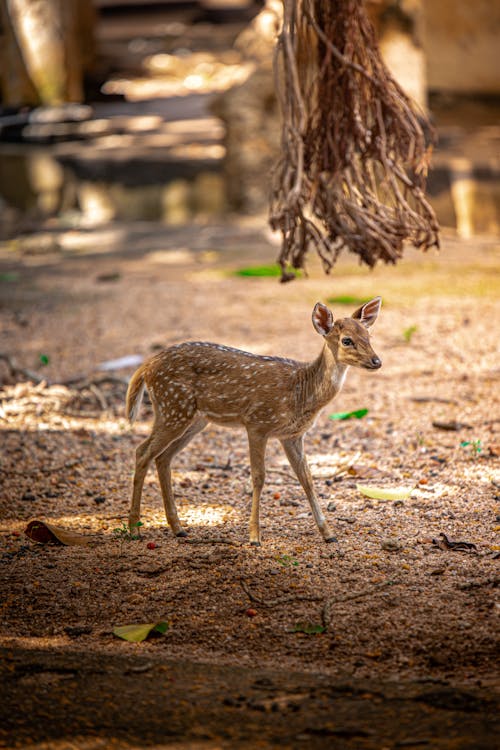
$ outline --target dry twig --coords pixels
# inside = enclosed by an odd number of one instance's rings
[[[431,130],[424,116],[390,75],[381,58],[373,27],[366,14],[362,0],[284,0],[284,19],[276,50],[275,65],[276,84],[283,114],[281,157],[276,167],[271,201],[270,224],[282,233],[282,248],[279,260],[282,268],[282,282],[296,277],[286,267],[303,268],[309,247],[314,246],[328,274],[343,248],[347,247],[371,268],[379,260],[393,264],[402,256],[404,240],[424,250],[439,243],[437,222],[433,210],[424,197],[425,181],[431,148],[427,146],[422,121],[430,134]]]
[[[12,358],[8,354],[0,352],[0,360],[5,362],[9,371],[10,377],[17,377],[21,376],[38,384],[42,382],[44,378],[36,373],[28,369],[17,366]]]
[[[247,583],[242,579],[240,579],[240,584],[244,591],[252,602],[268,607],[278,606],[279,605],[292,602],[307,601],[320,601],[323,597],[316,595],[299,595],[295,594],[278,597],[274,599],[264,599],[254,594],[249,588]]]
[[[388,580],[369,588],[341,597],[333,598],[325,600],[321,615],[322,623],[326,630],[331,623],[332,611],[332,607],[337,604],[367,597],[373,595],[386,588],[394,585],[398,581]]]

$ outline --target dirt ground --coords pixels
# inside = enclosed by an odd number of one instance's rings
[[[44,749],[163,746],[213,750],[218,747],[493,748],[499,730],[494,725],[498,655],[498,582],[500,513],[498,347],[500,245],[495,240],[460,241],[449,235],[440,256],[409,251],[401,266],[367,271],[345,257],[329,278],[312,262],[309,276],[281,286],[276,279],[235,276],[234,270],[274,260],[276,249],[261,222],[166,228],[148,224],[116,225],[97,230],[57,229],[6,243],[0,248],[1,392],[0,532],[2,687],[0,746]],[[103,362],[128,355],[149,356],[161,347],[185,340],[210,340],[257,352],[308,360],[322,345],[310,322],[314,302],[346,296],[364,299],[380,293],[384,304],[371,340],[384,365],[378,373],[350,370],[344,389],[306,437],[306,447],[321,502],[338,536],[338,545],[325,545],[316,529],[304,495],[277,444],[269,444],[262,513],[263,546],[248,546],[250,479],[245,434],[209,426],[175,459],[174,482],[180,516],[190,535],[175,539],[166,528],[158,480],[151,468],[144,490],[141,540],[129,540],[124,535],[136,446],[149,432],[151,412],[146,403],[134,428],[125,421],[122,402],[133,367],[110,371],[98,369]],[[24,534],[29,520],[42,520],[85,535],[89,544],[72,546],[36,543]],[[137,645],[114,637],[115,625],[168,621],[168,632]],[[357,489],[357,484],[415,488],[404,500],[370,500]],[[329,420],[330,413],[368,408],[362,419]],[[335,316],[348,316],[357,304],[330,303]],[[442,536],[467,545],[447,546]]]

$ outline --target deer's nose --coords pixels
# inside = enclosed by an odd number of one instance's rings
[[[377,369],[381,367],[382,366],[382,362],[379,357],[375,356],[371,358],[371,365],[373,369]]]

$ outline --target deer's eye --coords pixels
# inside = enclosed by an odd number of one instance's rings
[[[353,342],[354,343],[352,339],[348,337],[344,337],[341,342],[343,346],[349,347],[347,346],[353,346]]]

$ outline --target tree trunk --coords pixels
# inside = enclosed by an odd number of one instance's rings
[[[91,0],[4,0],[0,0],[4,40],[2,53],[1,80],[3,104],[9,106],[36,105],[57,105],[67,102],[78,102],[83,100],[83,74],[93,55],[93,29],[94,13]]]

